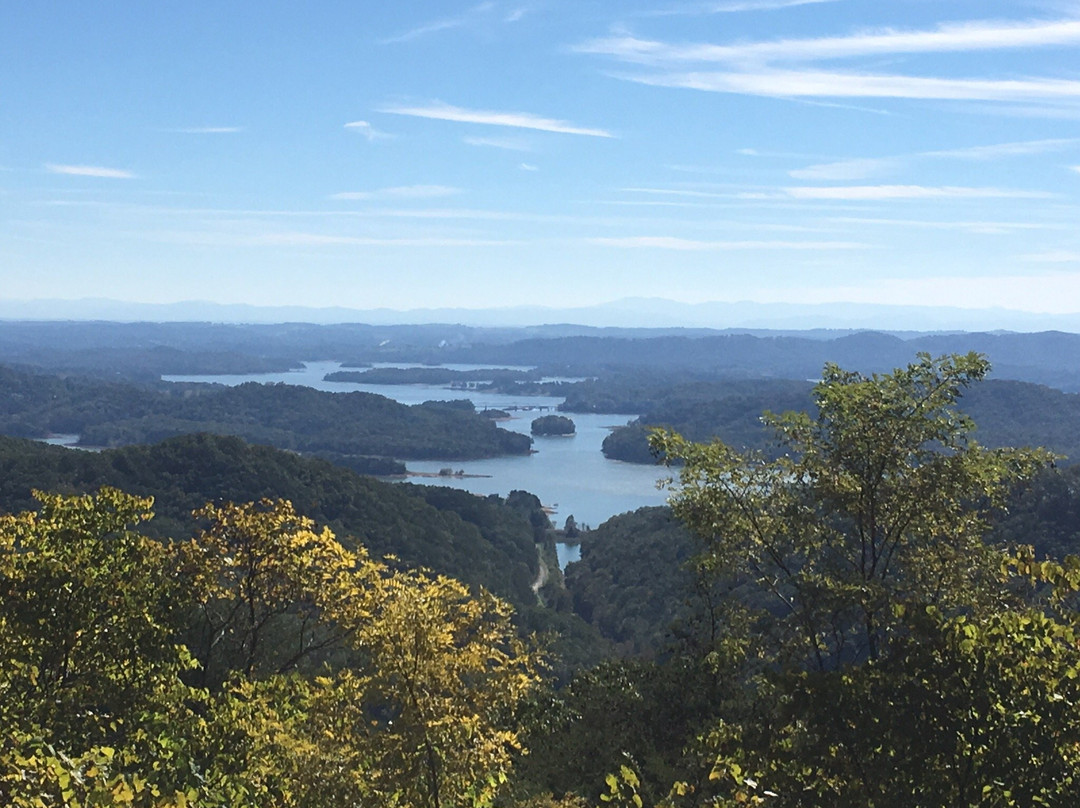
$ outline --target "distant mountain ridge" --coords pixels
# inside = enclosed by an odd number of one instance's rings
[[[801,331],[743,329],[623,328],[557,324],[514,328],[442,324],[400,325],[282,323],[278,324],[183,322],[31,321],[0,320],[0,364],[61,374],[88,375],[157,385],[162,375],[275,373],[277,381],[290,381],[287,371],[311,360],[330,359],[356,369],[375,363],[441,365],[451,364],[541,367],[547,375],[577,377],[618,374],[663,374],[665,384],[680,380],[668,376],[816,379],[826,361],[863,372],[881,372],[905,365],[920,351],[936,355],[976,350],[991,359],[994,377],[1047,384],[1069,392],[1080,391],[1080,334],[1060,331],[1022,332],[932,332],[827,330]]]
[[[358,309],[343,307],[263,306],[195,301],[168,303],[138,303],[101,298],[71,300],[0,300],[0,320],[83,320],[181,322],[270,323],[297,322],[322,324],[355,322],[376,325],[453,323],[482,327],[518,327],[551,324],[571,324],[610,328],[686,328],[772,330],[857,330],[869,328],[893,331],[1036,331],[1051,330],[1080,331],[1080,313],[1050,314],[1007,309],[979,309],[943,306],[874,305],[855,303],[800,304],[714,301],[688,304],[659,298],[625,298],[597,305],[559,308],[535,306],[393,310],[388,308]]]

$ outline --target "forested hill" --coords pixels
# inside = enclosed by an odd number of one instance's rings
[[[40,375],[0,367],[0,434],[39,438],[49,433],[76,433],[84,445],[113,446],[152,442],[178,435],[201,431],[235,435],[280,448],[309,453],[332,452],[338,460],[371,455],[404,459],[460,459],[529,453],[531,438],[496,427],[490,419],[477,415],[470,406],[404,405],[371,393],[330,393],[299,386],[249,383],[233,387],[210,385],[171,385],[148,387],[124,383]]]
[[[319,325],[296,323],[270,325],[191,323],[27,322],[0,321],[0,363],[34,366],[55,371],[86,373],[113,379],[120,377],[152,381],[164,374],[247,373],[285,369],[313,359],[333,359],[361,364],[376,362],[476,363],[542,366],[565,375],[593,375],[611,369],[689,370],[700,374],[795,379],[817,378],[825,361],[863,372],[885,372],[908,363],[919,350],[936,355],[974,351],[986,354],[994,365],[993,377],[1047,384],[1068,391],[1080,391],[1080,335],[1060,332],[998,333],[891,334],[863,331],[752,332],[697,329],[609,329],[564,325],[523,328],[478,328],[452,324],[378,326],[359,324]]]
[[[594,373],[600,370],[663,369],[667,371],[690,371],[702,376],[799,379],[818,378],[826,361],[860,372],[884,372],[909,363],[918,351],[936,355],[977,351],[990,357],[994,377],[1046,384],[1072,391],[1080,390],[1080,335],[1055,332],[1032,334],[943,334],[906,338],[875,332],[860,332],[831,339],[813,339],[804,337],[733,334],[710,336],[668,336],[630,339],[594,336],[523,340],[506,345],[480,345],[448,351],[444,362],[460,361],[559,367],[570,373]]]
[[[147,528],[160,536],[188,537],[195,526],[190,511],[212,501],[250,502],[264,497],[289,499],[299,512],[333,529],[343,543],[360,542],[376,555],[394,554],[407,566],[422,566],[472,584],[480,584],[521,606],[536,603],[530,585],[539,570],[532,522],[543,514],[532,513],[532,497],[515,497],[512,505],[496,497],[483,498],[459,491],[381,482],[323,462],[267,447],[250,445],[237,438],[198,434],[172,439],[150,446],[134,446],[95,453],[50,446],[27,440],[0,437],[0,511],[15,512],[36,508],[31,489],[68,493],[88,492],[107,484],[140,496],[154,496],[156,516]]]
[[[715,436],[736,447],[768,451],[774,444],[772,433],[763,427],[760,418],[763,411],[779,412],[812,409],[811,383],[783,380],[742,380],[738,381],[688,383],[666,388],[633,389],[623,384],[620,395],[636,403],[644,414],[631,424],[614,430],[604,441],[603,451],[609,458],[649,464],[656,460],[648,449],[648,426],[670,427],[695,441],[708,441]],[[1066,393],[1046,386],[1016,381],[990,380],[976,384],[964,391],[959,407],[977,424],[973,437],[985,446],[1041,446],[1065,457],[1065,463],[1080,461],[1080,394]],[[590,395],[599,400],[605,385],[598,384]],[[590,399],[584,396],[576,405],[585,409]]]

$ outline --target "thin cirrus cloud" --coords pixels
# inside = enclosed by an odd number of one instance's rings
[[[612,74],[618,78],[653,86],[695,89],[712,92],[790,98],[886,98],[1023,103],[1034,101],[1059,105],[1080,100],[1080,81],[1049,77],[998,79],[916,76],[820,67],[822,61],[863,57],[883,58],[911,54],[954,53],[1069,46],[1080,43],[1080,18],[1026,21],[980,21],[943,25],[927,30],[892,30],[861,32],[845,36],[767,40],[724,44],[698,43],[671,43],[620,34],[580,43],[574,50],[652,68],[653,72]],[[687,70],[693,64],[702,69]]]
[[[451,196],[461,193],[461,189],[449,186],[437,185],[413,185],[391,187],[368,191],[358,191],[337,193],[331,196],[332,199],[345,200],[395,199],[430,199]]]
[[[833,200],[850,200],[858,201],[915,199],[919,200],[942,199],[1038,198],[1047,198],[1053,195],[1045,192],[1026,191],[985,187],[899,185],[860,185],[823,187],[809,186],[790,187],[783,189],[784,194],[794,199]]]
[[[1046,101],[1080,101],[1080,81],[1056,79],[1002,80],[931,78],[899,75],[881,75],[846,72],[780,70],[769,70],[756,73],[697,72],[648,75],[621,75],[617,77],[648,85],[726,93],[792,98],[801,97],[864,97],[932,100],[1024,102],[1037,98]]]
[[[577,52],[611,56],[625,61],[649,63],[703,62],[737,64],[760,64],[772,62],[794,62],[881,55],[922,53],[935,53],[1060,46],[1080,43],[1080,19],[1026,22],[976,22],[944,25],[928,30],[899,31],[895,30],[830,37],[773,40],[725,45],[705,44],[673,44],[627,36],[616,36],[594,39],[574,47]]]
[[[365,137],[370,143],[379,140],[392,138],[394,135],[377,130],[371,123],[361,120],[345,123],[344,127]]]
[[[531,145],[523,139],[518,138],[482,137],[468,136],[461,139],[465,144],[480,147],[487,147],[513,151],[519,151],[523,152],[532,151]]]
[[[768,11],[808,5],[814,5],[825,3],[837,2],[837,0],[749,0],[745,2],[724,2],[708,4],[704,7],[708,13],[729,13],[755,11]]]
[[[489,20],[497,16],[502,23],[515,23],[525,16],[528,10],[523,7],[517,7],[501,13],[498,3],[486,0],[469,8],[463,13],[457,16],[437,19],[422,24],[396,35],[378,40],[383,45],[404,43],[440,32],[466,27]]]
[[[1034,263],[1080,263],[1080,252],[1076,251],[1062,250],[1053,250],[1044,252],[1025,255],[1021,256],[1021,260]]]
[[[421,118],[543,131],[557,133],[607,138],[615,137],[612,133],[603,129],[578,126],[566,121],[543,117],[530,113],[468,109],[438,102],[422,106],[391,105],[380,108],[380,112]]]
[[[945,150],[939,150],[920,153],[919,157],[951,158],[971,160],[990,160],[1007,157],[1033,155],[1066,149],[1080,144],[1080,138],[1058,138],[1004,143]]]
[[[1014,142],[920,152],[911,154],[876,158],[857,158],[816,164],[787,172],[792,178],[806,180],[837,181],[864,179],[894,170],[908,162],[921,159],[950,159],[976,161],[986,161],[1043,154],[1049,152],[1063,150],[1080,144],[1080,139],[1064,138]]]
[[[739,198],[738,194],[727,192],[709,191],[681,188],[626,187],[619,189],[621,192],[654,195],[688,197],[706,199],[724,199]]]
[[[812,165],[802,169],[791,170],[787,173],[794,179],[828,181],[839,181],[863,179],[886,172],[900,161],[894,158],[858,158],[854,159]]]
[[[1070,225],[1046,222],[1035,222],[997,221],[993,220],[981,221],[879,218],[844,216],[846,217],[830,217],[826,222],[844,226],[851,225],[869,225],[905,228],[921,228],[943,230],[953,230],[981,234],[1005,234],[1017,231],[1046,230],[1070,230]]]
[[[645,17],[703,15],[764,11],[771,11],[809,5],[837,2],[839,0],[743,0],[734,2],[720,2],[689,4],[684,6],[646,11],[636,15]]]
[[[107,167],[86,165],[54,164],[46,164],[45,169],[51,173],[65,175],[115,179],[133,179],[137,176],[132,172],[126,170]]]
[[[684,251],[787,250],[805,250],[809,251],[861,249],[867,246],[861,243],[845,241],[789,241],[765,240],[711,241],[695,240],[666,236],[641,236],[637,237],[600,237],[587,239],[588,242],[596,245],[620,248],[639,248]]]
[[[410,238],[391,238],[361,237],[300,232],[265,233],[244,239],[242,243],[252,246],[349,246],[372,247],[470,247],[515,245],[521,242],[498,240],[430,237]]]
[[[407,42],[430,34],[459,27],[465,24],[466,18],[448,18],[440,20],[436,20],[414,28],[397,35],[378,40],[380,44],[395,44]]]
[[[183,134],[231,134],[238,133],[243,131],[243,127],[235,126],[201,126],[197,127],[180,127],[167,130],[166,131]]]

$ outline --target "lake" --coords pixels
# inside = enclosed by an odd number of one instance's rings
[[[552,521],[560,527],[571,514],[579,525],[597,526],[611,516],[645,506],[665,504],[667,494],[657,488],[657,481],[668,475],[664,468],[608,460],[601,452],[601,443],[611,428],[629,423],[630,416],[567,413],[575,422],[577,433],[571,437],[535,437],[532,455],[456,461],[406,461],[410,471],[436,474],[445,467],[466,473],[464,477],[410,478],[411,482],[450,486],[483,495],[494,494],[505,496],[516,488],[534,493],[552,512]],[[281,373],[232,375],[164,376],[165,381],[206,382],[235,385],[247,382],[299,384],[330,392],[366,391],[379,394],[407,405],[418,404],[428,400],[470,399],[478,409],[524,407],[535,409],[511,411],[512,418],[499,424],[502,428],[529,434],[531,421],[540,415],[542,407],[552,412],[562,398],[511,395],[473,390],[455,390],[433,385],[377,385],[323,381],[325,374],[343,369],[339,361],[306,362],[303,369]],[[492,369],[484,365],[443,365],[450,370]],[[573,560],[574,547],[560,546],[560,561]],[[402,363],[376,365],[376,367],[419,367]]]

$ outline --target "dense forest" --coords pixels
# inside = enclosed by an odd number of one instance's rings
[[[528,808],[735,806],[1073,805],[1080,794],[1079,720],[1080,484],[1080,404],[1068,355],[1074,335],[721,334],[502,329],[3,323],[1,331],[0,442],[0,699],[0,803],[18,806],[476,806]],[[592,529],[554,529],[536,496],[523,490],[484,498],[445,487],[384,483],[360,473],[401,472],[400,459],[478,457],[529,451],[529,437],[500,430],[459,393],[411,407],[365,393],[327,393],[283,384],[227,386],[162,382],[160,374],[282,370],[314,357],[336,357],[356,366],[391,361],[488,363],[532,370],[367,369],[354,379],[561,396],[563,413],[628,413],[639,418],[604,441],[608,457],[673,465],[672,506],[621,514]],[[21,438],[71,432],[104,451],[74,451]],[[581,560],[558,570],[554,541],[581,541]]]
[[[681,465],[672,508],[642,509],[581,533],[582,560],[544,582],[539,565],[555,532],[532,494],[482,498],[445,488],[383,484],[320,460],[205,433],[89,454],[7,437],[0,445],[0,641],[0,799],[10,805],[182,805],[616,806],[1076,804],[1080,654],[1075,638],[1080,568],[1072,558],[1080,540],[1080,471],[1056,466],[1042,450],[983,448],[965,407],[986,384],[987,362],[973,354],[920,360],[881,377],[827,367],[804,412],[765,417],[783,450],[764,457],[666,432],[653,437],[654,448]]]
[[[356,541],[378,556],[393,555],[409,566],[422,566],[469,583],[481,585],[520,607],[536,602],[530,585],[538,573],[535,521],[546,518],[532,497],[481,498],[451,489],[384,483],[325,462],[262,446],[248,444],[238,438],[199,434],[169,439],[160,443],[86,453],[24,440],[0,437],[0,509],[10,513],[33,508],[33,490],[87,494],[105,485],[154,500],[156,517],[146,528],[157,538],[186,536],[195,528],[192,511],[208,501],[248,502],[268,498],[289,500],[300,512],[335,531],[345,543]]]
[[[617,405],[642,414],[632,424],[615,429],[604,441],[603,450],[606,457],[630,462],[655,463],[657,459],[649,446],[649,427],[669,427],[698,442],[717,437],[734,446],[768,453],[777,451],[775,432],[762,423],[761,414],[766,411],[806,410],[812,408],[812,383],[783,380],[755,381],[692,382],[662,388],[649,381],[636,387],[626,378],[617,386],[625,400]],[[988,446],[1041,446],[1056,452],[1064,463],[1080,457],[1080,396],[1037,384],[991,379],[965,392],[959,403],[960,409],[971,416],[978,426],[973,438]],[[567,399],[566,408],[603,407],[607,386],[601,381],[591,383],[589,398]]]
[[[371,393],[328,393],[294,385],[249,383],[231,387],[215,385],[167,384],[151,386],[31,373],[0,367],[0,433],[34,438],[52,433],[76,433],[83,445],[108,447],[151,442],[194,432],[225,434],[298,452],[327,455],[342,462],[358,464],[370,457],[409,459],[458,459],[529,453],[530,437],[498,428],[491,419],[475,413],[471,402],[432,402],[410,407]]]
[[[694,329],[626,329],[557,325],[517,328],[480,328],[449,324],[376,326],[360,324],[318,325],[295,323],[271,325],[207,323],[140,323],[0,321],[0,363],[62,372],[153,382],[163,374],[250,373],[283,370],[315,359],[335,359],[360,368],[377,362],[437,364],[462,363],[538,367],[548,376],[590,376],[613,372],[678,372],[730,378],[816,379],[826,361],[863,372],[884,372],[906,363],[920,350],[935,355],[976,351],[991,357],[994,378],[1025,381],[1080,392],[1080,374],[1073,359],[1080,351],[1080,335],[1057,332],[1029,333],[881,333],[860,331],[777,332]]]

